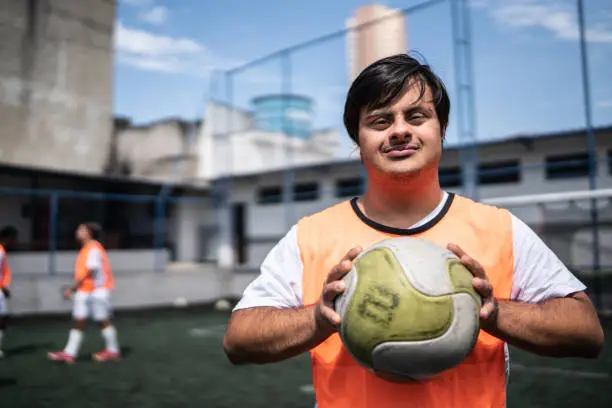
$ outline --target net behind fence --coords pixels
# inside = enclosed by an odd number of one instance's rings
[[[483,201],[491,204],[506,208],[529,225],[554,252],[587,286],[590,294],[599,310],[612,311],[612,189],[590,191],[568,192],[488,199]]]

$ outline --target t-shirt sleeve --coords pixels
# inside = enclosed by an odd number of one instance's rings
[[[584,291],[586,287],[564,264],[557,256],[540,238],[532,229],[516,216],[512,214],[514,261],[513,285],[511,298],[518,301],[535,303],[553,298],[564,297],[577,292]]]
[[[303,266],[297,241],[297,228],[295,224],[289,231],[272,249],[267,255],[260,267],[259,275],[248,285],[234,310],[257,307],[265,307],[288,308],[302,306],[302,280]]]
[[[96,248],[93,248],[88,251],[86,262],[86,268],[89,270],[94,270],[96,271],[101,269],[102,264],[101,259],[101,255],[100,250]]]

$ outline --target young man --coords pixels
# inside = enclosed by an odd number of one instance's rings
[[[507,343],[541,355],[560,356],[596,357],[602,348],[603,331],[593,306],[584,291],[584,287],[527,225],[505,210],[477,203],[463,197],[442,191],[438,179],[438,169],[451,103],[442,81],[425,65],[404,54],[379,60],[362,72],[349,89],[345,107],[344,122],[350,136],[359,147],[362,161],[368,174],[368,184],[363,197],[340,203],[299,221],[271,251],[263,262],[259,277],[248,286],[233,313],[224,340],[224,349],[233,364],[277,362],[309,350],[312,358],[313,380],[318,408],[420,407],[505,407],[508,362]],[[429,381],[398,384],[380,378],[358,365],[345,349],[336,331],[341,319],[333,308],[333,299],[345,289],[340,278],[350,270],[352,262],[362,249],[393,236],[413,236],[429,240],[454,252],[474,274],[473,285],[482,297],[481,332],[474,350],[462,364]]]
[[[75,284],[64,292],[65,299],[73,299],[73,313],[74,325],[69,334],[68,342],[64,350],[49,353],[48,357],[52,360],[71,364],[75,362],[83,337],[83,333],[86,323],[86,319],[90,316],[101,325],[102,336],[106,345],[105,349],[93,355],[94,360],[100,362],[112,360],[120,360],[121,356],[119,349],[116,330],[110,319],[111,314],[110,293],[114,288],[114,279],[105,249],[98,240],[101,232],[100,226],[95,223],[83,223],[76,229],[76,238],[81,246],[75,265]]]
[[[0,232],[0,359],[4,357],[4,353],[2,349],[2,345],[4,334],[7,328],[8,322],[8,314],[7,299],[11,297],[10,286],[12,277],[6,254],[6,250],[15,242],[17,235],[16,229],[12,227],[5,227]]]

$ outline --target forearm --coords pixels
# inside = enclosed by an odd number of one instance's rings
[[[315,316],[315,306],[299,308],[281,309],[269,307],[262,307],[239,310],[233,313],[224,340],[225,353],[233,364],[245,364],[249,363],[262,364],[275,362],[287,359],[302,353],[321,343],[331,332],[324,334],[317,327]]]
[[[540,355],[563,357],[596,357],[600,352],[603,342],[603,333],[597,315],[585,294],[581,296],[555,299],[536,304],[532,304],[510,301],[499,301],[499,307],[495,324],[484,328],[489,333],[515,346]]]

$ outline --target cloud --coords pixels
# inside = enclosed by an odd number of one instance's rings
[[[182,73],[195,72],[198,66],[204,62],[206,55],[206,47],[193,39],[181,37],[173,37],[161,35],[138,29],[127,27],[118,21],[115,31],[115,50],[117,54],[119,63],[145,70],[173,73]]]
[[[204,52],[205,47],[194,40],[188,38],[164,36],[138,29],[125,27],[120,21],[116,26],[115,37],[115,47],[117,51],[127,53],[152,57],[157,57],[171,55],[197,54]]]
[[[207,77],[213,69],[225,69],[238,65],[239,61],[229,59],[214,53],[201,43],[191,38],[163,35],[144,30],[126,26],[122,22],[118,21],[115,28],[115,51],[117,60],[119,64],[147,71],[171,74],[185,74],[200,77]]]
[[[161,25],[165,23],[168,18],[168,9],[163,6],[155,6],[147,11],[143,11],[139,16],[141,20],[150,24],[157,25]]]
[[[579,37],[579,30],[577,18],[577,12],[573,8],[570,10],[557,2],[536,2],[532,0],[520,0],[512,2],[505,1],[494,7],[491,12],[497,22],[510,26],[520,28],[539,28],[547,30],[560,40],[577,40]],[[587,28],[585,34],[587,41],[597,43],[612,43],[612,25],[608,24],[601,23],[594,24]]]

